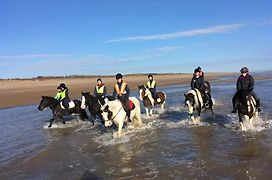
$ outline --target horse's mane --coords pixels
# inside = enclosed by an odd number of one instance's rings
[[[57,101],[59,101],[53,97],[49,96],[42,96],[43,99],[47,99]]]
[[[143,85],[138,85],[138,88],[141,89],[145,89],[147,88]]]
[[[247,95],[248,97],[251,93],[251,91],[238,91],[237,93],[237,97],[239,101],[240,102],[242,103],[240,104],[246,104],[247,102]]]
[[[42,96],[42,99],[44,99],[48,101],[48,102],[53,104],[54,105],[58,104],[60,102],[58,100],[53,97],[47,96]]]

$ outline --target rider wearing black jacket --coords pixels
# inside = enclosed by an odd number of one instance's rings
[[[197,89],[202,93],[206,92],[205,91],[205,88],[204,79],[201,75],[200,77],[200,71],[198,68],[194,70],[194,74],[193,77],[191,81],[191,87],[192,89],[196,88]]]
[[[240,70],[241,74],[237,80],[237,82],[236,87],[237,91],[234,95],[232,100],[233,106],[232,114],[237,112],[236,107],[238,93],[243,92],[249,91],[252,96],[253,96],[256,101],[256,106],[258,111],[260,112],[261,110],[260,105],[260,101],[259,99],[253,90],[254,88],[254,78],[250,75],[248,73],[249,71],[247,67],[244,67]]]

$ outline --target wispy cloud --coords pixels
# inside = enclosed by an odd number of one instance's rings
[[[173,39],[177,38],[190,37],[208,34],[225,33],[227,33],[241,28],[246,25],[242,23],[237,23],[235,24],[221,25],[205,28],[196,29],[171,33],[160,34],[143,36],[135,36],[127,37],[116,39],[106,41],[105,43],[109,43],[127,41],[143,41],[160,40],[164,40]]]
[[[70,55],[64,54],[23,54],[21,55],[14,55],[8,56],[8,55],[6,56],[0,55],[0,60],[14,60],[27,59],[42,58],[49,58],[51,59],[56,58],[60,58],[67,57]]]

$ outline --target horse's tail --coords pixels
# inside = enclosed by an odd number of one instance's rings
[[[134,122],[134,126],[137,127],[141,127],[142,125],[141,111],[140,106],[140,101],[135,97],[131,97],[130,100],[134,103],[135,107],[134,111],[135,110]]]

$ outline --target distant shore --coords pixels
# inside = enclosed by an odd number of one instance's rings
[[[64,82],[68,86],[70,94],[70,99],[75,99],[80,97],[82,91],[89,91],[92,93],[96,84],[96,79],[101,76],[92,76],[88,77],[80,76],[74,76],[70,77],[41,77],[30,79],[18,79],[0,80],[0,108],[5,108],[19,106],[23,105],[38,104],[40,100],[42,95],[47,96],[54,96],[56,93],[56,88],[60,83]],[[162,86],[174,85],[178,85],[189,84],[192,78],[192,74],[158,74],[153,77],[157,81],[158,86],[158,90]],[[147,74],[137,74],[135,75],[125,75],[124,80],[128,83],[131,90],[137,90],[137,86],[140,84],[145,84],[147,80]],[[212,82],[229,76],[236,75],[238,76],[240,74],[228,73],[205,73],[205,79]],[[102,79],[108,89],[108,93],[112,93],[113,86],[116,81],[114,76],[102,76]],[[255,79],[259,79],[256,76]]]

